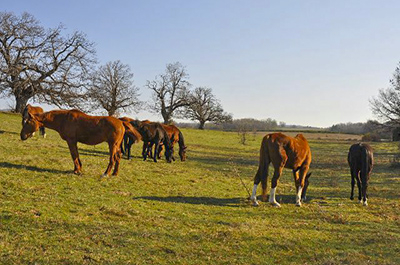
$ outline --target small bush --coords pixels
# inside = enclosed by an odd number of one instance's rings
[[[379,142],[380,140],[380,138],[378,134],[374,133],[367,133],[362,136],[362,141],[364,141],[371,142],[371,141],[375,142]]]

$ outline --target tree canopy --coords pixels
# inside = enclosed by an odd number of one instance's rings
[[[31,97],[36,101],[62,106],[76,107],[82,102],[85,88],[89,80],[89,70],[95,62],[95,53],[92,43],[88,41],[83,33],[75,31],[70,35],[64,35],[65,28],[61,25],[55,28],[45,29],[31,14],[27,13],[17,16],[9,12],[0,12],[0,92],[6,96],[14,96],[16,103],[14,111],[21,112]]]

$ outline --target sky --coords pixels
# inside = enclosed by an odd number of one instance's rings
[[[146,80],[152,80],[164,71],[168,63],[179,62],[185,66],[194,87],[203,86],[210,87],[226,111],[233,114],[234,119],[242,118],[273,119],[290,124],[324,127],[347,122],[363,122],[374,118],[368,101],[378,94],[379,89],[388,87],[390,79],[400,60],[400,1],[373,1],[363,0],[341,1],[313,1],[203,0],[195,1],[173,0],[121,0],[107,1],[99,0],[61,1],[3,0],[1,11],[13,12],[18,15],[26,11],[39,20],[44,27],[56,27],[61,23],[66,26],[67,32],[78,31],[84,32],[89,40],[95,43],[99,63],[104,64],[110,61],[120,60],[131,67],[135,83],[140,89],[140,100],[151,101],[151,91],[145,88]],[[128,113],[131,117],[143,119],[162,120],[159,116],[143,110],[138,113]],[[1,99],[0,109],[12,104],[11,99]]]

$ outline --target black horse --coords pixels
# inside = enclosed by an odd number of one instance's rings
[[[157,162],[158,153],[159,147],[161,144],[165,146],[165,155],[166,159],[170,164],[173,154],[172,145],[167,133],[161,124],[153,122],[141,122],[136,120],[130,122],[138,131],[142,135],[143,146],[142,155],[145,161],[151,151],[153,144],[155,147],[153,157],[154,162]],[[128,151],[128,157],[130,154],[130,150],[129,139],[127,148],[125,148],[125,152]]]
[[[373,153],[372,149],[368,144],[362,143],[358,143],[351,146],[348,155],[348,161],[350,168],[352,180],[351,181],[351,194],[350,199],[353,200],[354,198],[354,191],[355,181],[357,181],[358,191],[359,189],[359,194],[358,198],[360,202],[363,202],[364,207],[368,205],[367,200],[368,197],[367,192],[368,183],[369,179],[373,166]]]

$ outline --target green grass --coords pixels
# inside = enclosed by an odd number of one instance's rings
[[[0,113],[0,264],[80,264],[92,263],[113,264],[376,264],[400,264],[400,205],[399,198],[400,170],[390,166],[390,159],[397,150],[397,143],[372,143],[376,161],[370,182],[368,207],[363,207],[355,201],[350,201],[350,177],[346,160],[351,141],[310,139],[313,156],[311,183],[308,192],[308,201],[301,208],[295,207],[295,189],[291,172],[285,169],[277,190],[277,200],[282,202],[282,208],[276,209],[265,203],[253,208],[247,200],[248,196],[236,173],[240,175],[250,190],[258,162],[258,153],[262,135],[257,135],[245,145],[240,145],[237,133],[183,129],[188,148],[188,161],[169,164],[162,160],[156,163],[140,159],[140,144],[133,147],[134,158],[130,161],[122,160],[119,176],[98,180],[108,164],[107,146],[103,144],[96,146],[78,145],[83,166],[83,176],[72,175],[73,164],[66,144],[55,131],[47,130],[48,137],[43,139],[37,135],[23,142],[19,138],[21,123],[19,115]]]

